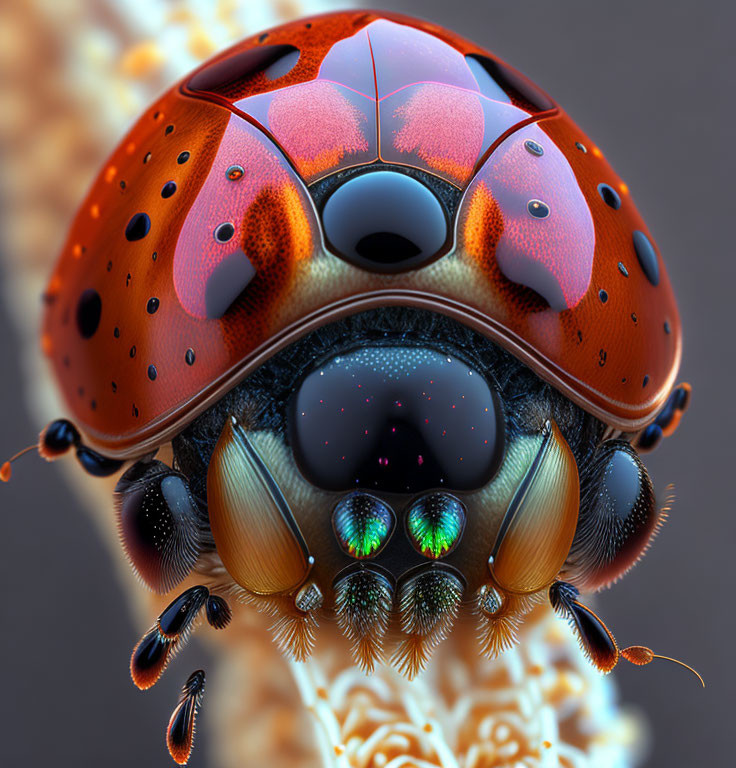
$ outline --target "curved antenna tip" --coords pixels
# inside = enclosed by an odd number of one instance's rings
[[[684,667],[697,677],[704,689],[705,683],[701,675],[693,668],[687,664],[677,659],[659,654],[655,654],[652,650],[644,646],[631,646],[621,650],[620,655],[631,663],[639,666],[649,664],[654,658],[659,659],[666,660]]]

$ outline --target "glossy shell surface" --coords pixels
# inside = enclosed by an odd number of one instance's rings
[[[574,401],[615,428],[633,432],[651,421],[670,391],[680,358],[680,323],[663,261],[625,186],[596,147],[554,102],[524,77],[477,46],[429,23],[378,12],[343,12],[295,22],[243,41],[198,69],[154,103],[115,150],[83,202],[44,295],[46,310],[42,341],[73,416],[90,442],[108,455],[132,458],[167,440],[271,354],[311,328],[365,308],[396,304],[428,308],[458,318],[508,349]],[[389,274],[362,269],[327,249],[313,190],[334,174],[375,163],[402,173],[420,172],[455,191],[458,203],[450,222],[451,242],[440,257],[410,269]]]

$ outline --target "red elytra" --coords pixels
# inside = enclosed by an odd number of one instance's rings
[[[455,317],[512,352],[567,396],[614,428],[633,433],[652,421],[672,387],[680,359],[681,333],[677,308],[662,259],[624,184],[594,145],[553,101],[523,76],[479,47],[427,22],[379,12],[341,12],[295,22],[243,41],[199,68],[149,108],[105,164],[80,209],[46,291],[43,342],[75,421],[93,445],[110,457],[135,457],[166,441],[276,351],[313,328],[367,308],[392,305],[421,307]],[[413,168],[442,181],[461,195],[452,226],[452,242],[441,257],[410,270],[388,274],[363,269],[328,251],[310,187],[346,169],[378,163],[384,167]]]

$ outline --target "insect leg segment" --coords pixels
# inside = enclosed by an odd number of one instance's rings
[[[103,456],[90,448],[83,443],[79,431],[71,422],[65,419],[59,419],[52,422],[42,430],[37,444],[28,447],[18,452],[9,460],[3,463],[0,469],[0,480],[6,482],[11,479],[13,462],[33,449],[37,449],[40,456],[48,461],[52,461],[64,455],[71,449],[75,449],[77,459],[81,466],[90,474],[97,477],[105,477],[115,474],[123,466],[123,461]]]
[[[668,437],[672,435],[679,425],[682,416],[689,406],[692,388],[689,383],[681,383],[674,388],[655,420],[636,436],[635,446],[639,452],[649,452],[655,449],[664,437]]]
[[[646,665],[657,658],[669,661],[684,667],[694,674],[704,687],[705,683],[700,675],[690,666],[676,659],[656,654],[646,646],[634,645],[623,649],[619,649],[614,636],[602,620],[590,609],[578,600],[579,593],[576,587],[566,582],[557,581],[550,587],[549,594],[550,602],[557,613],[568,620],[578,636],[582,649],[596,668],[604,674],[610,672],[622,657],[636,666]]]
[[[616,666],[619,658],[619,650],[613,635],[600,618],[592,611],[577,600],[579,593],[574,586],[565,582],[556,581],[550,588],[550,601],[556,612],[567,619],[576,632],[582,648],[586,655],[601,672],[608,673]]]
[[[192,751],[194,736],[196,715],[203,697],[205,684],[205,671],[197,670],[189,676],[182,689],[178,703],[171,716],[167,729],[166,740],[170,755],[177,764],[183,765],[187,763]]]
[[[158,681],[171,660],[186,645],[195,621],[205,605],[207,620],[215,629],[225,628],[230,620],[230,608],[222,597],[211,595],[207,587],[199,585],[188,589],[171,602],[160,615],[153,626],[141,639],[133,650],[130,665],[131,676],[135,685],[142,690],[150,688]]]
[[[194,586],[184,592],[171,603],[160,615],[156,623],[159,633],[165,638],[171,640],[180,640],[188,634],[195,619],[209,598],[209,590],[203,586]]]
[[[48,460],[53,460],[64,454],[73,447],[75,450],[77,459],[81,466],[90,474],[97,477],[106,477],[116,473],[123,465],[122,461],[104,456],[93,450],[84,444],[78,431],[72,423],[65,419],[59,419],[49,424],[42,432],[39,439],[39,454]]]
[[[556,423],[547,419],[537,434],[521,437],[519,453],[511,460],[514,464],[512,470],[519,479],[498,528],[488,561],[490,579],[477,592],[474,599],[481,653],[489,658],[494,658],[518,642],[518,632],[526,614],[541,600],[563,565],[573,539],[578,519],[580,492],[578,470],[574,455]]]

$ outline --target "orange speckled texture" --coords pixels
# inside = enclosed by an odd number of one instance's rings
[[[91,443],[109,456],[136,457],[169,438],[273,351],[309,328],[363,307],[392,303],[429,307],[465,319],[519,356],[564,393],[614,427],[633,432],[652,420],[671,388],[680,357],[680,327],[674,297],[659,253],[659,285],[649,283],[633,249],[633,230],[649,234],[624,185],[587,137],[558,108],[534,107],[519,90],[502,102],[475,77],[464,56],[483,55],[514,77],[522,77],[478,47],[432,25],[389,14],[346,12],[295,22],[247,40],[213,59],[220,69],[199,68],[208,90],[190,88],[191,76],[167,93],[143,115],[103,168],[80,209],[45,294],[46,312],[42,341],[74,418]],[[364,271],[325,250],[318,216],[306,185],[339,170],[377,161],[415,167],[439,177],[465,192],[456,215],[454,248],[437,262],[388,276]],[[222,317],[207,312],[206,293],[211,274],[229,257],[242,254],[256,272]],[[259,68],[237,78],[248,51],[271,45],[294,46],[300,55],[290,70],[270,80]],[[126,240],[126,225],[138,212],[150,216],[150,230],[141,239]],[[525,212],[529,199],[543,199],[550,208],[549,218],[534,219]],[[623,203],[616,211],[597,192],[601,182],[617,190]],[[221,244],[212,234],[223,221],[233,224],[234,236]],[[536,158],[523,147],[527,137],[544,146],[544,155]],[[244,166],[243,178],[229,180],[224,172],[232,163]],[[177,191],[163,198],[160,190],[172,180]],[[241,56],[224,76],[222,62]]]

